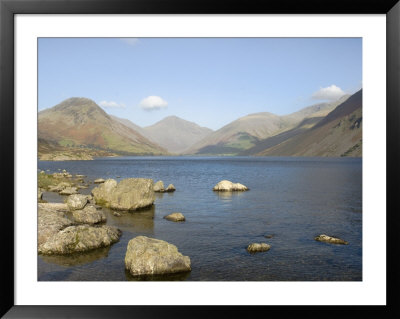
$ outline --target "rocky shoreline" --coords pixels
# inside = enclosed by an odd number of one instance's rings
[[[99,178],[92,181],[87,181],[84,175],[73,175],[64,170],[51,174],[41,171],[38,175],[38,253],[43,256],[70,256],[74,254],[86,254],[94,251],[108,248],[119,240],[124,232],[116,227],[107,225],[107,214],[117,217],[121,217],[125,212],[133,214],[138,211],[153,206],[155,201],[155,193],[172,192],[176,190],[172,183],[165,189],[162,180],[154,183],[152,179],[140,178],[128,178],[120,180]],[[182,255],[176,246],[163,240],[144,236],[131,237],[126,249],[124,262],[126,271],[133,276],[147,276],[172,274],[191,271],[191,261],[189,256]],[[223,192],[234,192],[249,191],[248,187],[242,184],[223,180],[213,187],[212,191]],[[251,255],[257,253],[270,251],[271,244],[264,242],[257,242],[248,244],[246,250]],[[324,234],[314,237],[315,241],[331,244],[348,245],[347,241]],[[47,203],[43,198],[44,192],[54,192],[65,197],[64,203]],[[183,222],[187,220],[181,212],[173,212],[163,217],[168,221],[177,222]],[[79,190],[88,188],[91,184],[93,188],[89,194],[80,194]],[[272,239],[274,235],[264,235],[263,239]],[[103,208],[110,209],[107,213]]]

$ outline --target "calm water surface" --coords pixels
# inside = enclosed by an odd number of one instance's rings
[[[154,208],[145,211],[126,213],[121,217],[115,217],[106,208],[107,224],[120,228],[123,233],[119,242],[110,247],[72,256],[38,256],[38,279],[42,281],[114,281],[137,280],[124,270],[124,257],[129,240],[139,235],[161,239],[176,245],[181,253],[190,257],[192,268],[190,273],[139,279],[147,280],[234,281],[362,281],[362,160],[352,158],[214,157],[121,157],[117,158],[103,158],[92,161],[38,162],[38,169],[53,172],[64,169],[73,174],[85,174],[89,183],[98,178],[113,178],[117,180],[132,177],[152,178],[155,182],[162,179],[165,187],[172,182],[177,190],[173,193],[157,194]],[[223,178],[249,186],[251,191],[231,194],[213,192],[211,188]],[[314,237],[322,233],[347,240],[350,245],[332,245],[315,241]],[[245,249],[252,242],[264,242],[271,245],[271,249],[265,253],[249,254]],[[187,220],[181,224],[168,221],[162,217],[173,212],[182,212]],[[63,197],[53,193],[45,193],[43,198],[49,201],[63,201]],[[96,185],[90,184],[90,189],[80,191],[87,194]]]

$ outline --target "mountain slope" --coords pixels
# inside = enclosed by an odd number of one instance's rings
[[[175,153],[180,153],[185,151],[189,147],[200,140],[204,138],[213,132],[211,129],[200,126],[192,122],[187,121],[175,116],[170,116],[150,126],[142,128],[141,132],[142,132],[144,136],[155,142],[169,151]]]
[[[136,131],[113,119],[92,100],[85,98],[70,98],[51,108],[39,112],[38,117],[38,138],[47,141],[54,142],[64,147],[78,147],[91,148],[110,151],[121,154],[132,155],[159,154],[166,154],[166,150],[157,145],[141,135]]]
[[[347,99],[347,100],[338,106],[331,112],[320,120],[312,127],[285,137],[282,135],[280,141],[276,135],[276,141],[271,138],[260,142],[256,149],[250,150],[250,154],[258,151],[257,155],[268,156],[362,156],[362,90],[360,90]],[[262,146],[264,150],[259,151]]]
[[[289,115],[281,116],[266,112],[251,114],[238,119],[230,123],[218,130],[214,132],[188,149],[186,153],[191,154],[225,154],[234,155],[239,154],[245,150],[257,145],[259,141],[289,130],[295,127],[306,117],[315,116],[321,116],[325,115],[330,111],[335,108],[338,102],[332,103],[323,103],[310,106]],[[344,97],[340,100],[343,100],[348,97]]]

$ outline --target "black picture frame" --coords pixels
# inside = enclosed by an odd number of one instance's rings
[[[399,161],[400,111],[400,83],[399,79],[400,35],[400,3],[396,0],[321,0],[225,1],[141,0],[0,0],[1,43],[0,52],[1,65],[0,78],[0,127],[1,133],[0,146],[3,153],[1,157],[1,179],[7,186],[3,191],[2,220],[2,228],[1,293],[1,303],[0,314],[6,318],[104,318],[151,317],[158,318],[182,316],[198,317],[213,316],[219,317],[228,315],[228,311],[240,316],[246,315],[250,311],[260,311],[266,315],[283,316],[287,315],[312,316],[317,312],[322,312],[325,317],[351,317],[369,314],[373,317],[399,317],[399,310],[396,291],[399,283],[399,277],[395,262],[398,238],[395,234],[398,223],[396,205],[397,190],[395,183],[399,178],[397,167]],[[207,306],[23,306],[14,304],[14,185],[15,167],[14,142],[14,14],[38,14],[46,14],[222,14],[385,14],[387,23],[387,119],[386,160],[387,192],[386,214],[387,222],[387,306],[268,306],[247,306],[243,307]]]

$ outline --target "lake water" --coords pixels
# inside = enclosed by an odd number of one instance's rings
[[[65,169],[72,174],[85,174],[87,182],[99,178],[113,178],[117,180],[132,177],[152,178],[155,182],[162,179],[166,188],[171,182],[177,188],[174,193],[157,194],[153,208],[145,211],[125,213],[120,217],[114,217],[106,208],[107,224],[116,226],[123,232],[119,242],[110,247],[72,256],[38,256],[38,281],[115,281],[138,280],[237,281],[362,281],[362,159],[356,158],[219,157],[121,157],[117,158],[103,158],[92,161],[38,162],[38,169],[53,172]],[[124,257],[129,240],[139,235],[143,235],[164,240],[177,246],[181,253],[190,257],[192,269],[189,273],[147,278],[133,278],[124,270]],[[248,192],[232,193],[218,193],[212,191],[213,186],[223,179],[239,182],[250,188]],[[315,241],[314,236],[325,234],[347,240],[349,245],[333,245]],[[249,254],[245,248],[252,242],[264,242],[272,245],[268,252]],[[169,222],[162,217],[173,212],[182,212],[187,220],[181,223]],[[61,202],[64,198],[54,193],[45,193],[44,200]],[[91,183],[90,188],[80,193],[89,193],[95,185]]]

